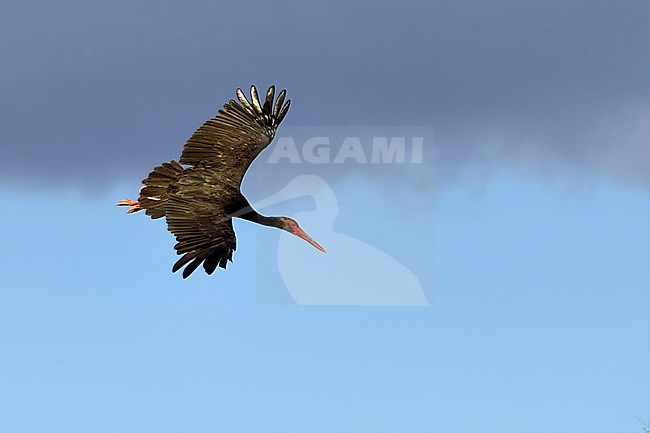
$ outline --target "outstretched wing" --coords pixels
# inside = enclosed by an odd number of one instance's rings
[[[247,169],[258,154],[272,141],[276,130],[288,111],[291,101],[284,102],[286,91],[282,90],[274,101],[275,87],[271,86],[267,91],[265,102],[261,105],[255,86],[250,86],[251,102],[247,100],[241,89],[237,89],[237,96],[239,103],[232,99],[219,110],[217,116],[205,122],[192,136],[185,145],[179,163],[193,166],[202,165],[227,170],[229,177],[240,183]]]
[[[165,214],[169,231],[175,235],[177,242],[174,248],[181,257],[173,266],[172,271],[175,272],[186,265],[183,274],[183,279],[187,277],[202,264],[205,271],[209,276],[219,266],[225,269],[228,261],[232,261],[232,254],[236,247],[236,239],[231,218],[219,206],[212,205],[209,201],[192,199],[173,194],[169,197]]]

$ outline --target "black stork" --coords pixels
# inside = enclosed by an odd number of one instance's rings
[[[211,275],[218,266],[225,269],[236,247],[236,239],[232,221],[235,217],[284,230],[303,239],[319,250],[325,252],[323,248],[300,228],[296,221],[287,217],[271,217],[262,215],[255,211],[241,192],[240,186],[247,169],[259,153],[272,142],[277,128],[287,113],[291,101],[284,102],[286,91],[282,90],[275,100],[275,87],[271,86],[267,91],[265,102],[261,105],[255,85],[250,88],[250,103],[239,88],[236,93],[239,103],[232,99],[220,109],[216,117],[208,120],[192,135],[183,148],[180,161],[167,162],[155,168],[143,182],[138,201],[125,199],[118,202],[116,206],[131,206],[126,213],[133,213],[142,210],[153,219],[165,217],[169,230],[176,238],[175,251],[182,256],[174,265],[171,271],[175,272],[185,266],[182,278],[186,278],[202,264],[206,274]]]

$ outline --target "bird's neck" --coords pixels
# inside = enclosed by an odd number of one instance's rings
[[[259,213],[253,209],[249,206],[242,214],[236,216],[243,219],[259,224],[273,227],[280,228],[281,223],[279,217],[266,216]]]
[[[231,217],[235,217],[247,220],[262,225],[280,228],[282,224],[280,218],[266,216],[259,213],[254,209],[252,207],[246,198],[241,194],[230,212]]]

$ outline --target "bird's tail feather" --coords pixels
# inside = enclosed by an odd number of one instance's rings
[[[178,180],[182,174],[184,169],[177,161],[170,161],[156,167],[143,182],[145,186],[141,189],[139,199],[140,206],[145,209],[145,213],[153,219],[156,219],[165,216],[165,209],[168,196],[169,185]]]

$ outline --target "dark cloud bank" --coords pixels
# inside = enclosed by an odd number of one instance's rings
[[[405,179],[424,187],[432,181],[433,163],[443,179],[452,179],[468,165],[507,165],[528,173],[613,179],[627,185],[650,187],[650,25],[650,2],[605,2],[510,2],[337,3],[184,3],[76,3],[24,2],[0,4],[0,52],[2,57],[0,137],[3,153],[2,183],[12,185],[83,185],[94,190],[123,178],[142,178],[154,164],[180,156],[180,147],[197,126],[233,95],[235,88],[255,83],[261,88],[273,83],[287,88],[294,103],[283,127],[338,125],[349,129],[414,125],[435,128],[435,153],[425,148],[424,163],[416,166],[361,167],[355,164],[328,165],[283,164],[284,170],[257,161],[256,171],[273,170],[273,182],[285,183],[287,175],[310,171],[328,176],[363,173],[390,180]]]

